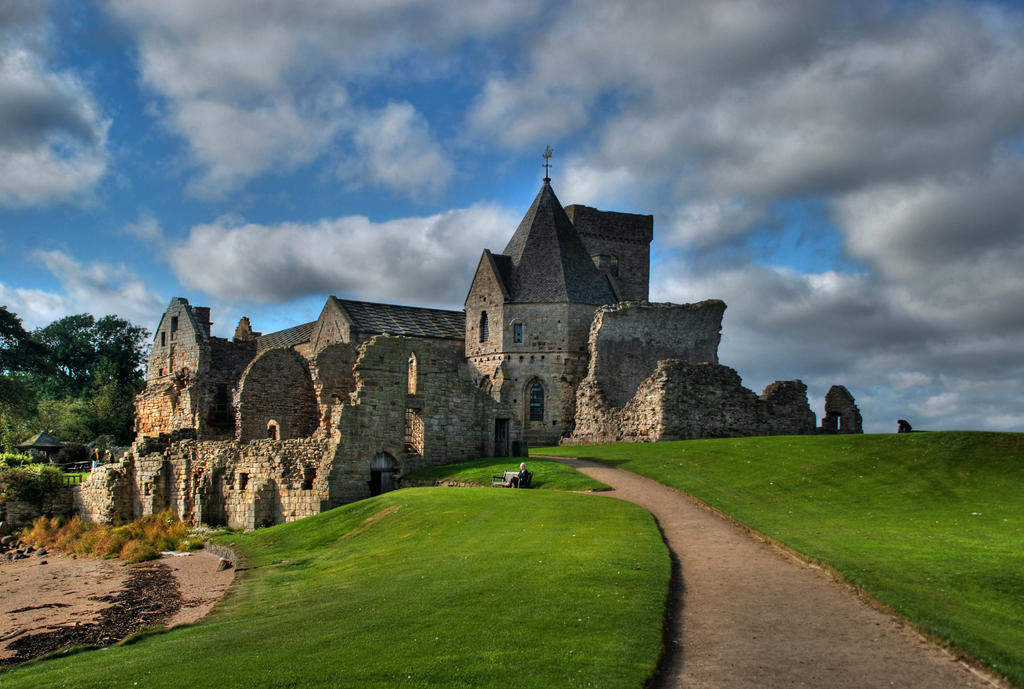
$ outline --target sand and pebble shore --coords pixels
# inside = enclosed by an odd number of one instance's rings
[[[53,552],[33,550],[20,559],[0,558],[0,665],[16,664],[58,649],[74,645],[113,645],[146,626],[173,626],[197,621],[206,615],[223,595],[233,580],[235,570],[222,558],[209,552],[164,554],[159,560],[133,565],[114,560],[67,556]]]

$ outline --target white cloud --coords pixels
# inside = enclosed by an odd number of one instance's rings
[[[153,241],[161,241],[163,238],[163,230],[159,221],[152,215],[148,213],[142,213],[136,222],[127,224],[124,229],[126,233],[140,240],[152,242]]]
[[[85,84],[72,71],[55,69],[47,63],[46,53],[49,49],[43,3],[31,9],[27,3],[6,3],[0,18],[0,206],[25,206],[57,201],[84,201],[106,172],[108,160],[106,146],[110,120],[105,118]]]
[[[404,190],[415,196],[436,196],[445,188],[453,173],[452,164],[431,134],[424,118],[408,103],[390,103],[384,109],[364,114],[355,128],[354,139],[356,156],[339,166],[339,176],[359,185],[368,180],[372,184]]]
[[[61,295],[35,289],[13,288],[0,283],[0,303],[21,318],[23,326],[26,330],[32,330],[46,325],[58,319],[76,312],[69,299]]]
[[[365,140],[374,128],[364,115],[381,109],[377,104],[358,101],[375,82],[438,78],[437,70],[456,73],[465,66],[454,57],[454,48],[521,25],[537,12],[538,2],[436,3],[425,0],[398,2],[295,3],[288,0],[262,0],[240,3],[229,0],[110,0],[108,8],[136,40],[143,83],[163,100],[164,123],[186,140],[199,171],[189,190],[203,197],[220,197],[237,189],[256,176],[282,166],[288,170],[315,161],[337,147],[377,156],[369,166],[376,182],[413,196],[443,186],[450,165],[420,115],[404,113],[409,104],[384,107],[376,129],[394,126],[398,136],[416,147],[406,161],[413,167],[404,172],[379,158],[399,144]]]
[[[222,300],[280,302],[312,294],[332,294],[370,300],[426,305],[461,306],[483,247],[502,245],[518,218],[506,209],[484,204],[436,215],[375,223],[359,215],[311,223],[285,223],[274,226],[220,222],[193,227],[186,242],[170,251],[170,261],[183,287],[197,289]]]
[[[901,371],[889,374],[888,378],[894,390],[898,392],[903,392],[912,388],[927,386],[933,382],[933,376],[922,372],[914,371]]]
[[[25,322],[43,325],[65,315],[86,312],[99,316],[114,314],[146,327],[155,323],[165,306],[165,300],[147,289],[142,280],[132,271],[124,266],[102,263],[82,264],[60,250],[36,251],[35,256],[59,281],[62,293],[57,295],[35,290],[5,290],[6,295],[12,295],[12,302],[18,304],[18,309],[12,306],[11,310],[17,310]]]

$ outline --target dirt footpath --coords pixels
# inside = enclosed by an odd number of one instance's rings
[[[670,647],[655,687],[698,689],[767,689],[777,687],[807,687],[837,689],[876,689],[880,687],[909,687],[934,689],[1002,686],[966,666],[887,615],[865,604],[852,588],[835,582],[830,576],[761,541],[681,493],[634,474],[586,460],[559,460],[614,488],[608,495],[637,503],[654,514],[677,563]]]

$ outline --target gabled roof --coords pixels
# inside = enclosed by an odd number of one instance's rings
[[[309,341],[313,331],[316,321],[314,321],[265,335],[262,335],[256,338],[257,348],[257,352],[261,352],[272,349],[292,347]]]
[[[454,339],[462,340],[465,336],[465,312],[337,299],[352,320],[353,328],[364,333],[402,335],[409,336]]]
[[[454,339],[464,340],[465,322],[464,312],[339,299],[331,295],[327,303],[333,302],[341,308],[351,323],[353,330],[366,334],[388,334],[409,336]],[[292,347],[311,341],[318,321],[314,321],[260,336],[256,340],[258,353],[271,349]]]
[[[27,449],[31,448],[40,449],[46,449],[59,448],[63,447],[63,443],[52,435],[46,432],[40,432],[33,436],[17,446],[20,449]]]
[[[605,276],[595,266],[579,235],[546,179],[544,184],[503,252],[512,265],[502,265],[495,256],[497,267],[506,280],[506,286],[512,302],[568,302],[594,304],[615,304],[617,300]]]

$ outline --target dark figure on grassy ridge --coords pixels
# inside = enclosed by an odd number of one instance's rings
[[[898,433],[910,433],[912,430],[911,424],[907,421],[903,419],[898,419]]]

